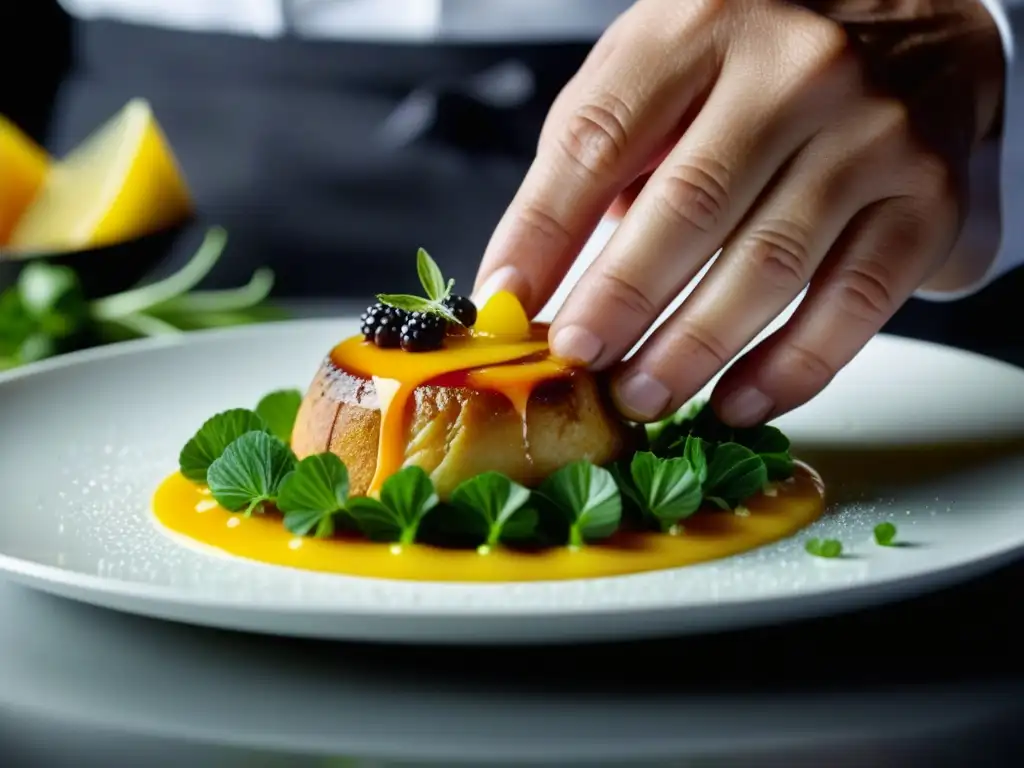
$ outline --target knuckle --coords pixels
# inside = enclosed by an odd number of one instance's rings
[[[822,354],[802,345],[790,342],[786,347],[785,352],[791,367],[797,377],[808,382],[815,389],[820,389],[836,375],[836,369]]]
[[[886,140],[903,144],[909,138],[911,127],[911,118],[910,111],[907,105],[898,99],[889,98],[877,101],[873,108],[874,118],[870,121],[873,129],[871,132],[876,141],[881,140]]]
[[[617,310],[621,310],[631,316],[648,317],[654,317],[659,310],[643,289],[627,278],[608,270],[601,272],[601,281],[603,285],[602,293],[613,304]]]
[[[791,24],[791,37],[787,45],[793,56],[798,59],[803,68],[815,71],[828,71],[834,69],[845,70],[856,62],[847,32],[842,26],[818,14],[806,14],[800,23]]]
[[[864,322],[879,325],[895,312],[897,304],[892,288],[892,276],[890,270],[881,262],[875,259],[846,266],[837,277],[837,304],[843,313]]]
[[[953,199],[957,185],[957,179],[950,164],[946,160],[931,152],[921,152],[913,163],[914,169],[913,177],[916,181],[916,190],[920,196],[929,201]]]
[[[750,234],[744,247],[745,257],[759,277],[773,287],[784,289],[790,289],[803,286],[810,278],[811,257],[808,246],[809,235],[803,227],[793,223],[779,220],[766,223],[760,226]]]
[[[689,163],[669,167],[658,194],[654,196],[656,208],[666,220],[695,230],[701,233],[710,234],[720,227],[724,220],[729,206],[728,185],[728,171],[720,162],[708,160],[694,160]]]
[[[632,111],[623,100],[611,94],[605,94],[597,99],[577,107],[569,116],[558,141],[561,151],[588,177],[609,175],[617,165],[625,152],[628,134],[627,127],[631,122]]]
[[[725,345],[717,335],[702,325],[690,321],[683,324],[676,330],[673,347],[675,356],[680,365],[688,367],[696,367],[708,370],[717,370],[723,368],[729,361],[732,356]]]
[[[547,241],[555,248],[567,247],[573,238],[566,225],[554,214],[549,212],[537,204],[531,204],[524,207],[519,214],[520,221],[526,227],[539,235],[543,240]]]

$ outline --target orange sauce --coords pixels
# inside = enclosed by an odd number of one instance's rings
[[[737,554],[788,537],[817,519],[824,511],[824,490],[821,478],[805,465],[799,464],[792,480],[773,487],[775,495],[759,495],[749,500],[741,514],[704,509],[684,521],[679,535],[655,533],[620,533],[609,540],[574,551],[566,547],[526,552],[499,547],[484,555],[472,550],[451,550],[416,544],[397,550],[391,546],[354,538],[317,539],[296,537],[285,529],[279,516],[271,514],[246,517],[226,511],[214,501],[207,490],[174,473],[159,487],[154,498],[154,513],[161,526],[192,541],[230,555],[274,565],[321,572],[388,579],[451,582],[525,582],[614,576],[683,566]]]

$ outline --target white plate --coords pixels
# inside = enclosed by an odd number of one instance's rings
[[[779,423],[796,442],[796,451],[823,471],[833,499],[831,513],[798,537],[726,560],[634,576],[576,581],[495,585],[411,583],[307,573],[204,553],[168,538],[152,522],[148,505],[153,488],[175,467],[179,448],[206,417],[228,407],[251,404],[270,388],[307,385],[329,345],[354,331],[354,321],[321,320],[270,325],[122,345],[68,356],[0,377],[0,489],[0,573],[42,590],[110,608],[197,624],[288,635],[397,642],[514,643],[588,641],[710,631],[849,609],[949,584],[1008,560],[1024,547],[1024,449],[1012,442],[1024,438],[1024,374],[1011,367],[960,352],[903,340],[880,337],[817,399]],[[832,562],[813,558],[802,551],[808,535],[842,539],[849,556]],[[907,547],[881,548],[872,543],[871,529],[883,519],[896,522]],[[972,457],[968,444],[1004,439],[1011,445]]]

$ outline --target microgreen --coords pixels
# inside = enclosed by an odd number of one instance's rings
[[[337,518],[344,513],[349,489],[349,479],[347,469],[338,456],[329,452],[305,457],[281,482],[275,506],[284,514],[284,525],[290,531],[301,536],[314,535],[321,538],[333,535]]]
[[[228,445],[220,457],[211,464],[207,473],[207,481],[213,497],[224,508],[232,512],[244,511],[246,515],[263,510],[265,503],[275,503],[282,480],[296,468],[296,459],[290,448],[278,439],[264,431],[254,431],[244,434]]]
[[[439,500],[430,478],[422,468],[415,466],[408,466],[389,477],[382,485],[379,500],[369,497],[352,497],[347,501],[346,509],[356,525],[366,536],[374,540],[397,542],[402,545],[414,542],[420,525],[426,515],[438,505]]]
[[[271,433],[283,441],[290,442],[292,432],[302,400],[302,393],[295,389],[287,389],[272,392],[264,396],[257,405],[255,411],[266,423]]]
[[[404,294],[378,294],[376,298],[386,305],[412,312],[419,312],[438,316],[450,323],[462,325],[454,313],[443,303],[451,294],[455,280],[446,281],[439,267],[425,249],[420,248],[417,253],[417,273],[427,298]]]
[[[897,533],[897,528],[892,522],[884,522],[875,526],[873,530],[874,539],[879,546],[893,546]]]
[[[611,471],[581,460],[569,464],[550,475],[541,486],[540,494],[557,508],[569,520],[569,544],[573,547],[581,547],[585,542],[603,539],[612,535],[618,528],[622,514],[621,495]]]
[[[634,455],[631,465],[631,476],[644,513],[655,519],[663,530],[667,530],[684,518],[688,517],[698,510],[702,501],[701,482],[687,458],[662,459],[649,452],[639,452]]]
[[[701,438],[688,434],[683,443],[682,456],[687,460],[696,475],[701,486],[706,482],[708,475],[708,465],[707,456],[708,444]]]
[[[813,538],[806,541],[805,548],[806,552],[817,557],[826,558],[834,558],[838,557],[842,554],[843,548],[840,541],[833,539],[823,539]]]
[[[228,446],[244,434],[255,431],[268,432],[269,428],[265,421],[256,413],[247,409],[237,408],[219,413],[207,420],[183,448],[179,456],[179,468],[182,475],[193,482],[206,483],[209,468],[224,453]]]
[[[714,447],[708,464],[707,475],[704,485],[704,494],[708,501],[724,509],[733,509],[741,502],[760,491],[767,482],[767,469],[761,457],[748,448],[736,443],[724,443]]]
[[[486,472],[463,481],[452,493],[452,503],[477,524],[470,526],[481,530],[484,547],[494,547],[501,539],[518,540],[529,538],[534,534],[539,519],[536,510],[526,506],[532,496],[529,490],[497,472]]]

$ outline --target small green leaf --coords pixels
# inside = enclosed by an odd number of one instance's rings
[[[495,546],[509,529],[511,538],[525,538],[533,534],[537,519],[536,511],[525,508],[530,499],[530,491],[502,474],[495,472],[485,472],[462,482],[452,493],[452,503],[479,518],[485,531],[484,542],[485,546]]]
[[[77,275],[70,267],[56,266],[40,262],[27,264],[19,275],[18,286],[25,309],[37,322],[44,333],[57,339],[65,338],[82,330],[88,324],[88,306]]]
[[[840,541],[833,539],[822,539],[812,538],[807,541],[805,545],[806,552],[817,557],[828,558],[834,558],[841,555],[843,548]]]
[[[897,528],[892,522],[884,522],[876,525],[873,531],[875,542],[881,546],[890,546],[893,544],[897,534]]]
[[[707,445],[703,439],[689,434],[684,441],[682,452],[683,457],[687,460],[697,477],[701,486],[706,482],[708,474]]]
[[[444,305],[418,296],[399,294],[378,294],[376,297],[380,302],[392,307],[412,312],[420,312],[438,316],[450,323],[461,325],[455,315]]]
[[[419,248],[417,254],[417,270],[420,281],[428,298],[433,302],[442,302],[447,296],[448,292],[442,272],[436,263],[424,248]]]
[[[569,533],[570,545],[576,547],[582,546],[584,542],[603,539],[615,533],[619,526],[622,514],[621,496],[612,472],[582,460],[567,465],[549,476],[541,486],[541,494],[566,515],[570,526]]]
[[[631,474],[645,511],[656,519],[662,529],[666,530],[679,521],[691,515],[699,509],[702,499],[701,483],[686,458],[661,459],[649,452],[638,452],[634,456],[631,466]]]
[[[262,418],[254,412],[247,409],[232,409],[220,413],[207,420],[186,444],[179,455],[179,465],[182,475],[193,482],[207,483],[207,470],[224,452],[227,447],[237,439],[248,432],[257,431],[268,432],[269,428]]]
[[[300,391],[293,389],[273,391],[263,397],[258,404],[255,411],[266,423],[271,433],[286,443],[290,442],[293,428],[303,399]]]
[[[263,431],[252,431],[243,435],[228,445],[221,456],[211,464],[207,473],[208,483],[212,494],[219,504],[230,511],[244,511],[247,515],[259,509],[264,503],[276,501],[281,482],[296,468],[296,459],[290,448],[278,439]]]
[[[315,536],[323,538],[333,535],[335,528],[335,518],[344,511],[348,495],[349,481],[347,469],[338,456],[331,453],[323,453],[307,457],[298,463],[296,469],[283,480],[280,486],[276,504],[278,508],[284,515],[284,525],[292,532],[305,537],[315,530]]]
[[[795,465],[790,452],[791,445],[789,440],[783,432],[774,426],[765,425],[745,430],[737,431],[735,437],[736,441],[747,447],[760,456],[765,464],[770,481],[784,480],[793,475]]]
[[[724,502],[729,508],[733,508],[743,501],[759,492],[767,482],[767,470],[762,459],[750,449],[736,443],[725,443],[715,447],[710,457],[704,491],[709,500],[715,499]]]
[[[370,497],[353,497],[348,500],[346,508],[356,524],[369,538],[380,541],[396,541],[403,545],[414,542],[420,524],[425,516],[438,505],[439,499],[429,477],[421,467],[409,466],[395,473],[383,482],[379,501]]]

